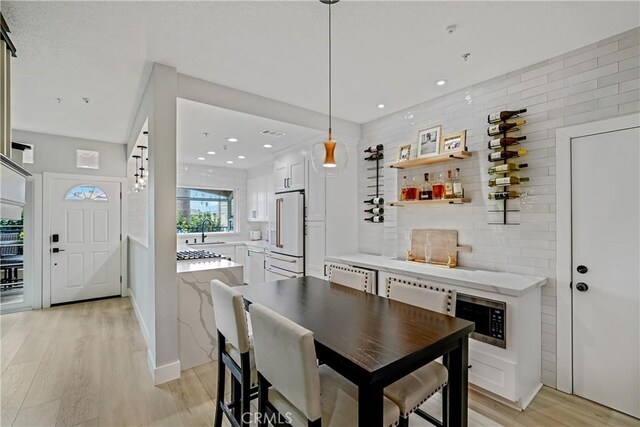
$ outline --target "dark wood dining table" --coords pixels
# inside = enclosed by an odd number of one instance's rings
[[[474,329],[474,323],[340,285],[321,279],[308,276],[304,277],[236,287],[243,295],[246,307],[253,303],[258,303],[286,317],[313,332],[317,355],[321,361],[358,386],[358,423],[360,427],[382,427],[383,413],[383,389],[389,385],[441,356],[448,371],[448,386],[444,395],[446,412],[443,417],[447,426],[466,426],[468,415],[468,336]]]

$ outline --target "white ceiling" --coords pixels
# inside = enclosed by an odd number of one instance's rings
[[[182,73],[321,112],[326,111],[327,54],[327,6],[313,0],[280,2],[257,1],[201,2],[46,2],[3,1],[3,11],[7,16],[19,56],[14,63],[14,126],[20,129],[118,142],[125,142],[152,61],[173,65]],[[334,115],[361,123],[463,87],[532,64],[640,25],[640,2],[587,1],[513,2],[343,1],[334,6]],[[459,27],[451,36],[444,29],[452,23]],[[470,61],[462,63],[461,55],[466,52],[472,53]],[[444,78],[448,84],[437,88],[434,81]],[[81,97],[90,97],[90,104],[83,104]],[[386,104],[384,111],[376,108],[378,103]]]
[[[273,152],[313,138],[323,140],[325,136],[323,132],[251,115],[186,100],[179,98],[177,108],[178,122],[177,127],[178,161],[182,162],[245,169],[271,161]],[[260,134],[264,130],[285,132],[284,136],[277,137]],[[237,142],[227,142],[228,137],[238,138]],[[270,144],[273,148],[264,148],[263,144]],[[238,155],[244,155],[246,159],[238,159]],[[209,151],[215,151],[215,155],[206,154]],[[226,163],[229,160],[235,162],[231,165]],[[204,132],[210,134],[205,137]],[[204,157],[204,161],[197,158]]]

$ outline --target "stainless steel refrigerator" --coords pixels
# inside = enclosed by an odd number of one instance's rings
[[[266,260],[266,281],[280,280],[288,278],[302,277],[305,273],[304,268],[305,264],[304,259],[304,191],[294,191],[292,192],[276,193],[275,200],[276,208],[275,235],[271,242],[271,249]]]

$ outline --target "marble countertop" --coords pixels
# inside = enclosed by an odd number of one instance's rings
[[[547,278],[509,273],[489,271],[463,267],[451,268],[453,269],[404,261],[388,257],[359,253],[326,257],[326,260],[356,266],[426,279],[434,280],[448,284],[506,295],[521,296],[534,289],[544,286],[547,282]]]
[[[233,262],[225,259],[218,259],[214,260],[210,259],[203,259],[199,260],[193,260],[177,261],[177,273],[188,273],[197,271],[214,270],[227,268],[234,267],[241,267],[242,265]]]
[[[265,240],[259,240],[255,241],[247,240],[243,240],[239,241],[225,241],[224,243],[207,243],[209,242],[202,243],[198,242],[197,244],[186,244],[183,242],[179,242],[179,249],[209,250],[215,252],[215,247],[243,246],[258,248],[270,249],[271,247],[270,243]],[[211,240],[213,242],[216,240]]]

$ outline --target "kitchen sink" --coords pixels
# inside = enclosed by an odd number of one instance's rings
[[[210,242],[204,241],[206,242],[188,243],[189,246],[209,245],[219,245],[227,243],[228,242],[222,241],[214,241]]]

